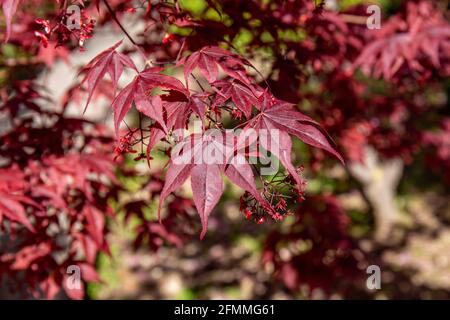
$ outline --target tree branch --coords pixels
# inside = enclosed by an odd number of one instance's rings
[[[103,0],[103,2],[111,15],[113,19],[117,24],[130,41],[136,46],[138,46],[138,45],[131,36],[126,30],[121,23],[117,17],[114,10],[112,8],[108,2],[108,0]]]

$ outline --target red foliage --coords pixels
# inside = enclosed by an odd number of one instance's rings
[[[239,101],[236,105],[246,116],[249,120],[242,134],[236,138],[241,139],[247,135],[247,129],[256,130],[257,135],[262,130],[268,130],[267,140],[259,142],[261,147],[272,152],[284,165],[301,188],[302,183],[291,162],[290,156],[292,143],[289,134],[294,135],[310,145],[329,151],[343,161],[318,123],[296,110],[293,105],[277,100],[264,90],[252,82],[244,69],[249,63],[226,50],[211,46],[200,49],[182,60],[186,82],[186,87],[176,78],[160,73],[163,69],[158,67],[148,68],[138,74],[130,84],[120,91],[112,103],[116,132],[119,136],[119,126],[135,102],[137,111],[154,121],[164,133],[159,135],[159,141],[165,136],[168,141],[172,135],[172,130],[187,128],[192,112],[203,121],[208,116],[209,125],[201,124],[204,130],[213,123],[223,136],[214,141],[215,137],[203,134],[200,138],[193,136],[185,138],[188,143],[193,142],[192,146],[182,146],[181,164],[175,163],[172,157],[164,187],[161,193],[159,211],[165,198],[179,187],[190,175],[195,204],[199,213],[203,228],[201,239],[205,235],[208,223],[208,217],[218,202],[223,192],[222,172],[229,176],[232,182],[252,193],[259,202],[264,203],[269,213],[273,211],[270,204],[259,195],[254,182],[252,169],[248,166],[245,153],[240,156],[242,164],[236,165],[230,164],[239,152],[239,146],[230,141],[225,142],[226,130],[221,126],[219,118],[223,111],[229,111],[229,106],[223,103],[231,96],[223,90],[231,87],[250,94],[250,98],[244,101],[234,96]],[[88,82],[89,100],[99,80],[107,72],[123,68],[123,60],[129,66],[134,66],[130,60],[124,60],[121,55],[115,52],[118,44],[99,55],[88,64]],[[198,93],[192,97],[187,85],[188,78],[197,66],[213,90],[203,90],[200,101]],[[212,148],[217,153],[225,153],[218,159],[206,159],[204,152]],[[170,95],[149,95],[157,87],[168,90]],[[217,83],[219,65],[229,77]],[[197,148],[203,153],[199,164],[197,160]],[[147,158],[154,145],[154,141],[148,144]],[[111,77],[115,86],[120,72]],[[124,136],[128,137],[136,131],[130,129]],[[279,136],[278,140],[273,139],[274,129]],[[216,116],[214,120],[209,114],[212,110]],[[256,107],[256,113],[252,113],[252,107]],[[130,149],[121,147],[120,152]],[[242,120],[237,126],[245,124]],[[190,152],[189,160],[185,155]]]
[[[367,73],[372,73],[374,77],[383,77],[387,80],[411,75],[422,80],[428,78],[435,72],[445,77],[450,74],[448,63],[450,56],[450,28],[444,14],[437,9],[433,3],[426,1],[406,2],[403,11],[389,19],[379,31],[368,34],[367,41],[368,45],[364,49],[354,64]]]
[[[0,273],[5,277],[25,279],[22,292],[39,297],[53,298],[65,284],[68,275],[67,268],[71,265],[79,265],[83,281],[96,281],[95,262],[98,251],[109,252],[105,237],[106,231],[106,216],[114,216],[107,202],[118,191],[110,150],[112,141],[105,133],[105,129],[87,121],[66,117],[64,113],[44,111],[41,107],[28,99],[32,97],[37,101],[41,97],[29,87],[20,84],[17,88],[10,88],[11,99],[7,100],[2,110],[10,114],[9,120],[13,127],[0,135],[0,154],[3,164],[0,179],[0,229],[8,235],[0,249]],[[72,298],[83,298],[84,289],[72,289],[65,287],[65,292]],[[18,105],[28,111],[27,115],[16,116]]]
[[[166,242],[179,246],[192,231],[183,229],[193,206],[197,209],[202,225],[201,238],[205,236],[209,217],[224,192],[223,175],[245,192],[240,206],[246,217],[260,224],[269,219],[277,221],[291,214],[290,206],[303,200],[305,184],[292,160],[292,135],[314,148],[309,159],[314,170],[326,164],[324,150],[345,162],[337,150],[343,150],[350,161],[362,161],[365,150],[370,145],[385,157],[403,157],[409,164],[424,146],[428,147],[427,161],[448,166],[448,124],[436,132],[430,132],[441,124],[435,114],[444,102],[428,103],[426,91],[443,90],[442,80],[449,75],[449,25],[439,7],[430,1],[405,1],[398,13],[388,18],[380,31],[367,30],[365,26],[348,20],[348,15],[328,10],[308,0],[277,1],[207,1],[208,8],[218,13],[219,19],[209,19],[207,14],[198,16],[181,8],[178,2],[150,1],[135,9],[128,1],[96,0],[81,6],[80,29],[67,28],[69,2],[2,0],[6,28],[3,39],[33,57],[23,65],[5,65],[5,87],[0,92],[4,104],[0,110],[8,119],[8,129],[0,133],[0,228],[7,233],[7,245],[0,250],[0,272],[12,278],[25,277],[27,287],[37,296],[54,297],[62,286],[72,298],[81,298],[80,294],[65,287],[66,269],[71,264],[82,266],[86,281],[97,280],[94,264],[97,251],[108,252],[106,215],[113,216],[107,200],[116,197],[120,189],[115,178],[113,158],[136,152],[135,161],[146,159],[149,164],[157,143],[162,141],[170,158],[164,181],[153,178],[147,183],[153,201],[159,195],[159,206],[190,177],[194,201],[174,195],[166,214],[160,217],[162,224],[147,220],[143,209],[149,204],[144,201],[130,202],[122,207],[128,217],[136,216],[141,222],[137,230],[136,247],[145,243],[155,250]],[[336,199],[327,196],[311,198],[301,209],[297,221],[286,234],[276,231],[267,240],[265,260],[273,263],[288,287],[294,290],[303,282],[321,288],[337,279],[350,277],[359,262],[355,244],[347,234],[347,217]],[[102,25],[111,22],[118,26],[132,46],[120,53],[122,41],[99,54],[79,72],[85,77],[67,93],[61,112],[42,107],[54,103],[42,95],[43,89],[33,81],[43,64],[50,66],[54,60],[83,45],[94,34],[94,24]],[[65,116],[65,108],[72,97],[77,98],[83,90],[87,91],[86,108],[98,93],[110,97],[117,144],[104,128],[84,120]],[[250,158],[261,158],[262,149],[271,152],[287,170],[286,176],[265,179]],[[313,245],[308,251],[293,255],[287,262],[278,253],[278,244],[301,241]],[[146,23],[146,28],[135,41],[120,23],[124,13]],[[250,63],[252,58],[261,58],[261,51],[271,53],[263,62],[271,64],[270,73],[264,76]],[[244,29],[253,35],[239,55],[233,44]],[[139,115],[139,125],[122,130],[122,123],[134,107]],[[118,89],[120,77],[126,67],[137,74],[127,86]],[[201,132],[179,134],[194,119],[201,121]],[[220,156],[198,163],[197,147]],[[130,57],[133,52],[144,58],[146,64],[143,70],[138,69]],[[50,10],[40,17],[34,16],[34,6],[48,5]],[[173,68],[183,69],[184,83],[168,73]],[[244,128],[243,132],[229,137],[226,130]],[[267,129],[266,139],[253,139],[251,132],[261,136]],[[346,13],[364,18],[358,8]],[[174,26],[183,32],[175,33],[167,27]],[[216,129],[215,134],[206,133],[208,129]],[[327,132],[337,140],[337,147]],[[297,105],[306,107],[300,112]]]

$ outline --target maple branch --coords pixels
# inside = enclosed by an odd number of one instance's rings
[[[339,15],[345,22],[354,24],[365,25],[367,22],[367,18],[366,16],[362,16],[347,14],[341,14]]]
[[[130,41],[136,46],[138,46],[138,45],[131,36],[126,30],[121,23],[117,17],[114,10],[112,8],[108,2],[108,0],[103,0],[103,2],[111,15],[113,19],[117,24]]]
[[[126,126],[129,131],[133,131],[124,119],[123,122]]]
[[[202,86],[200,82],[195,75],[191,73],[191,75],[194,79],[200,88],[201,90],[205,92],[206,91],[203,86]]]
[[[184,38],[184,39],[181,46],[176,58],[175,62],[178,62],[181,56],[182,52],[184,49],[186,41],[186,38]],[[191,32],[192,34],[192,31]]]

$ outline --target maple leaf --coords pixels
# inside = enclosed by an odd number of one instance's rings
[[[243,112],[248,119],[251,115],[252,110],[252,106],[258,105],[258,98],[255,93],[246,86],[237,81],[218,81],[213,84],[216,88],[217,87],[221,88],[217,95],[215,103],[220,105],[230,99],[231,99],[238,109]]]
[[[118,41],[115,45],[99,54],[86,65],[80,72],[86,74],[80,85],[87,82],[87,88],[89,95],[85,107],[85,111],[89,104],[95,89],[104,77],[106,73],[108,73],[113,84],[114,92],[116,91],[117,85],[124,68],[127,67],[138,71],[132,60],[127,56],[115,50],[121,45],[122,41]]]
[[[256,200],[264,207],[269,214],[273,213],[273,209],[267,201],[267,200],[262,197],[256,186],[253,171],[250,165],[246,160],[244,155],[241,152],[236,154],[230,162],[224,168],[224,174],[229,178],[231,182],[253,195]]]
[[[211,212],[218,202],[223,192],[223,183],[220,172],[221,172],[220,165],[223,164],[223,154],[225,151],[217,145],[217,141],[209,139],[205,139],[198,135],[191,135],[178,144],[179,152],[172,155],[169,165],[164,186],[160,196],[158,211],[158,216],[161,222],[160,212],[165,199],[170,193],[174,191],[184,183],[191,174],[191,185],[194,196],[194,202],[199,214],[202,224],[202,231],[200,237],[202,239],[206,233],[208,224],[208,218]],[[216,159],[222,158],[222,161],[211,159],[202,159],[208,149],[213,152],[217,151],[220,155]]]
[[[404,11],[392,17],[384,23],[382,29],[370,33],[368,37],[371,42],[366,46],[354,63],[354,67],[360,67],[364,73],[371,74],[375,77],[391,80],[403,69],[409,69],[414,74],[429,72],[428,64],[432,66],[437,70],[447,75],[449,70],[444,67],[449,58],[448,49],[450,45],[450,26],[440,11],[436,9],[432,2],[418,1],[417,3],[409,2],[404,6]]]
[[[344,164],[344,161],[340,154],[330,145],[329,138],[323,129],[312,119],[296,110],[293,104],[272,98],[266,93],[259,98],[259,105],[260,113],[257,115],[247,124],[246,129],[252,128],[258,130],[263,129],[266,136],[260,140],[261,146],[265,149],[272,152],[282,163],[300,187],[302,182],[291,161],[291,156],[292,142],[289,134],[294,135],[304,142],[315,147],[323,149],[333,154]],[[276,133],[279,135],[278,139],[273,135]]]
[[[206,164],[200,164],[193,167],[191,174],[191,184],[194,202],[200,216],[202,227],[202,231],[200,236],[201,240],[206,234],[208,226],[208,218],[210,214],[219,201],[224,189],[219,164],[214,164],[210,165]]]
[[[134,101],[138,109],[147,116],[160,123],[163,129],[167,129],[161,113],[162,110],[159,98],[150,97],[151,90],[157,87],[170,90],[174,90],[181,93],[186,97],[189,97],[189,93],[179,80],[170,76],[158,73],[162,68],[150,68],[141,72],[135,77],[133,81],[123,88],[113,101],[112,106],[114,113],[114,122],[116,133],[118,136],[120,124],[125,117],[127,113],[131,108]]]
[[[198,135],[190,135],[179,144],[178,153],[172,155],[166,177],[165,183],[161,192],[159,202],[158,212],[159,220],[162,205],[169,194],[177,189],[191,176],[191,186],[193,193],[193,199],[201,220],[202,228],[200,239],[203,239],[207,231],[208,225],[208,219],[212,211],[219,201],[223,191],[223,181],[221,175],[223,173],[235,184],[246,191],[250,192],[255,198],[272,215],[274,212],[269,203],[261,195],[258,191],[255,184],[253,172],[251,167],[246,160],[239,145],[234,145],[233,141],[227,140],[220,134],[217,136],[212,136],[201,137]],[[207,155],[215,155],[210,157]]]
[[[166,132],[168,131],[164,119],[163,110],[163,106],[162,101],[160,96],[154,96],[149,99],[144,96],[139,96],[139,100],[136,100],[136,109],[143,114],[159,123],[164,131]]]
[[[218,67],[215,58],[201,51],[193,53],[186,62],[185,69],[185,77],[187,80],[187,74],[193,69],[197,66],[204,77],[211,83],[217,80],[218,72]]]
[[[202,75],[206,78],[209,83],[213,83],[217,80],[219,68],[217,67],[220,66],[226,74],[246,84],[251,84],[246,74],[244,65],[249,65],[248,62],[236,55],[222,48],[213,46],[206,46],[190,55],[186,58],[180,60],[179,65],[184,65],[184,75],[187,87],[188,85],[188,77],[197,66]]]
[[[5,17],[6,27],[6,35],[4,41],[5,43],[8,42],[11,34],[11,27],[13,16],[16,13],[19,2],[19,0],[3,0],[2,5],[3,12]]]

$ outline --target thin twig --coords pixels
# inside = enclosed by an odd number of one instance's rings
[[[138,46],[138,45],[126,30],[121,23],[117,17],[114,11],[108,2],[108,0],[103,0],[104,3],[106,7],[111,15],[113,19],[117,24],[130,41],[135,45]]]

